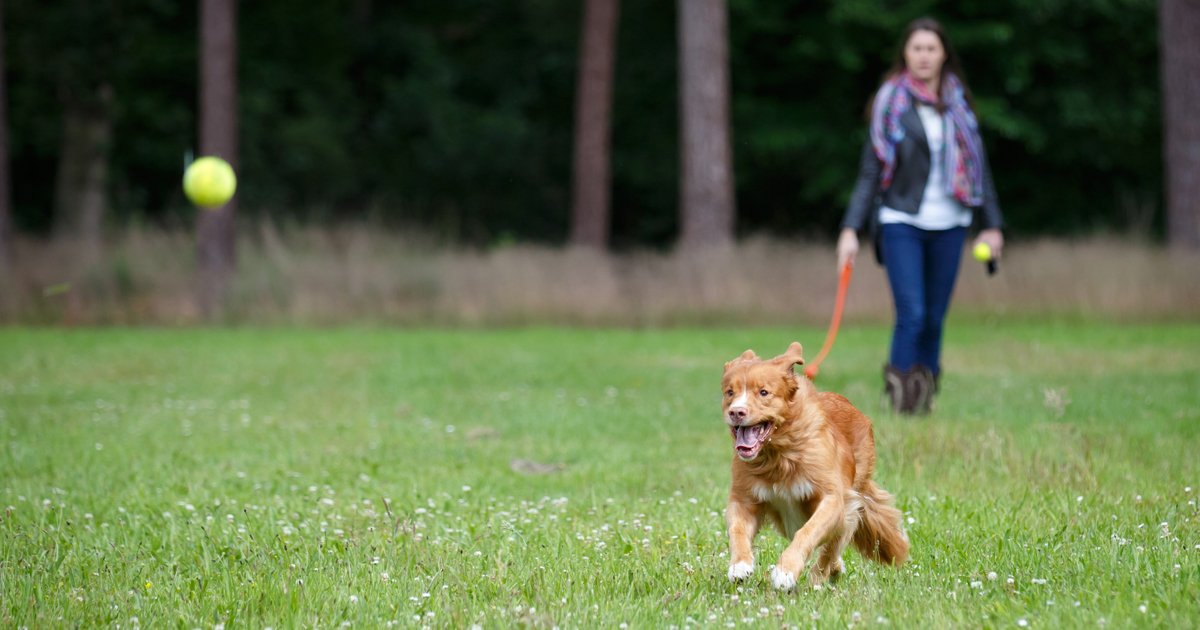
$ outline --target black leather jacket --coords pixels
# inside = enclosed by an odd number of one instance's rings
[[[887,190],[879,190],[883,164],[876,155],[869,139],[863,148],[858,178],[842,223],[843,228],[873,232],[880,204],[910,214],[916,214],[922,200],[930,169],[931,155],[924,129],[915,107],[902,114],[901,123],[905,130],[905,137],[895,148],[896,162],[891,183]],[[983,176],[983,203],[975,211],[975,225],[981,229],[1003,228],[1003,220],[986,155],[981,155]]]

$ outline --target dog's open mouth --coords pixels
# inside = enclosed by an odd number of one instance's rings
[[[762,422],[755,425],[731,427],[735,443],[734,448],[738,457],[745,461],[753,460],[759,453],[773,430],[774,426],[772,422]]]

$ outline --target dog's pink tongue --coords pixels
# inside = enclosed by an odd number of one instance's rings
[[[755,425],[753,426],[740,426],[736,428],[735,447],[752,447],[756,444],[763,425]]]

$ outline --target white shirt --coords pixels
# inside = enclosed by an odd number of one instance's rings
[[[903,223],[927,230],[941,230],[969,226],[972,219],[971,212],[949,193],[946,188],[942,154],[947,126],[946,118],[938,113],[934,107],[921,103],[917,103],[917,112],[921,120],[929,146],[931,154],[930,170],[920,206],[916,214],[910,214],[885,206],[881,206],[879,219],[881,223]]]

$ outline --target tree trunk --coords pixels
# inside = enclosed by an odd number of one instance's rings
[[[0,280],[7,276],[12,264],[12,217],[8,138],[7,87],[7,63],[5,55],[6,41],[4,25],[4,0],[0,0]]]
[[[570,242],[574,245],[604,249],[608,245],[610,224],[610,132],[616,35],[620,0],[586,0],[582,26],[582,49],[577,80],[572,202],[572,218]]]
[[[729,119],[729,86],[727,9],[725,0],[678,0],[681,134],[681,238],[683,246],[728,244],[732,242],[735,217]]]
[[[99,256],[104,218],[107,212],[108,162],[113,127],[112,112],[113,95],[111,86],[102,83],[93,94],[85,94],[82,98],[68,94],[63,101],[63,125],[55,187],[55,212],[56,232],[60,236],[78,240],[81,256],[87,261],[93,261]]]
[[[1166,177],[1167,235],[1170,246],[1177,249],[1200,250],[1200,119],[1196,115],[1200,110],[1200,3],[1193,0],[1161,0],[1160,7],[1161,76],[1164,112],[1164,170]]]
[[[200,25],[199,154],[222,157],[237,171],[238,153],[236,0],[200,0]],[[197,239],[199,282],[199,304],[202,317],[212,320],[225,312],[232,273],[236,262],[234,222],[236,198],[219,208],[198,210]]]

